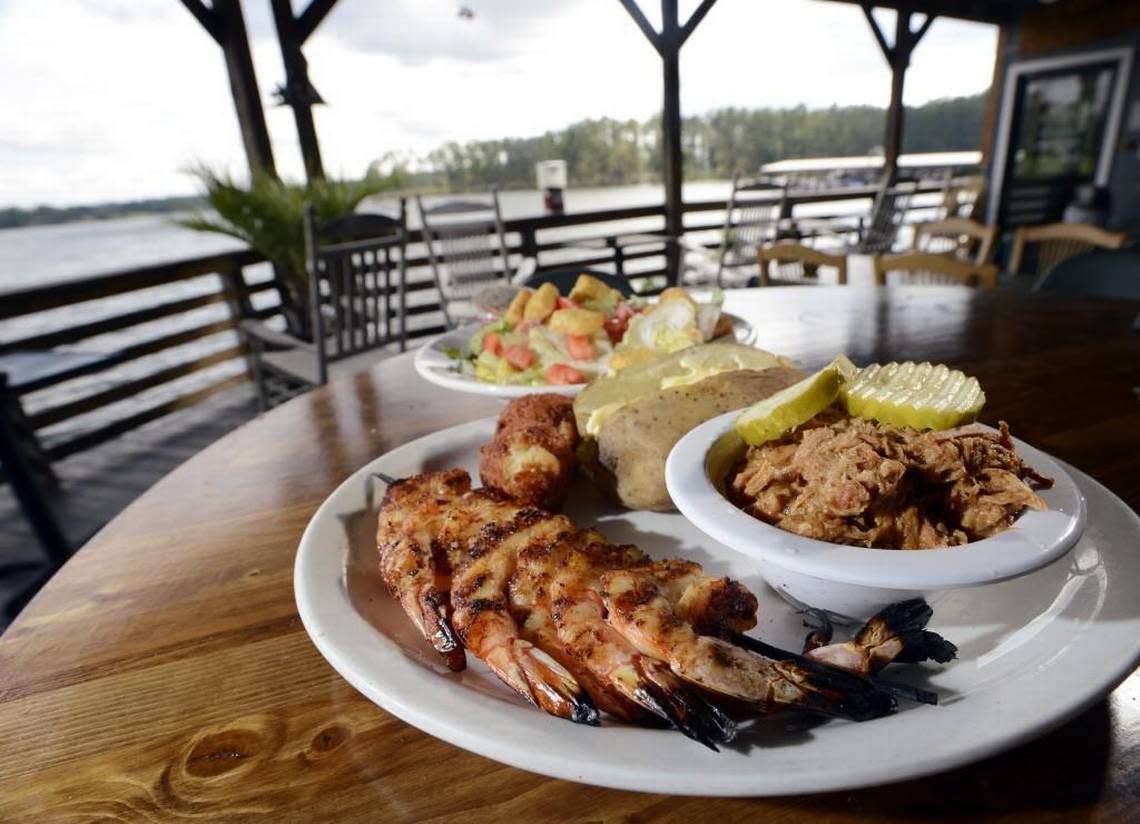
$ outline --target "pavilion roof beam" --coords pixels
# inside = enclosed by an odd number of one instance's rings
[[[683,170],[681,131],[679,56],[681,48],[717,0],[703,0],[682,26],[679,21],[677,0],[661,0],[662,18],[662,31],[656,31],[635,0],[618,0],[662,59],[663,70],[662,144],[663,180],[665,189],[666,275],[670,285],[676,285],[680,274],[680,251],[679,240],[684,231],[682,190]]]
[[[897,176],[898,160],[901,150],[904,118],[903,93],[906,73],[914,49],[933,23],[934,15],[927,13],[917,30],[911,31],[911,11],[898,10],[896,14],[896,27],[893,45],[889,45],[875,17],[870,3],[862,3],[861,8],[892,72],[891,94],[887,112],[884,137],[884,179],[887,184],[893,184]]]
[[[301,14],[297,16],[296,31],[301,43],[305,43],[339,0],[312,0]]]
[[[252,174],[262,173],[276,177],[276,170],[269,136],[250,52],[248,36],[239,0],[214,0],[212,6],[207,6],[200,0],[182,0],[183,4],[222,49],[248,164]]]
[[[303,44],[335,4],[337,0],[313,0],[299,17],[294,15],[290,0],[270,0],[286,75],[286,82],[276,90],[276,94],[281,103],[290,106],[293,110],[306,176],[310,181],[324,177],[323,163],[311,107],[315,104],[324,102],[311,83],[302,49]]]
[[[922,14],[931,17],[944,17],[1000,25],[1005,25],[1016,22],[1025,10],[1035,5],[1034,0],[1008,0],[1008,2],[996,3],[991,0],[876,0],[875,6],[913,14]],[[829,0],[829,2],[864,5],[863,0]]]

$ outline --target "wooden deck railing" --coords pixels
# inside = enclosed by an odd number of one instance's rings
[[[245,349],[235,330],[240,317],[270,318],[279,313],[279,300],[269,265],[256,252],[245,250],[95,276],[0,294],[0,372],[5,357],[32,351],[92,351],[98,354],[13,387],[50,460],[58,460],[246,381]],[[515,219],[505,223],[511,257],[535,256],[542,268],[565,265],[595,266],[613,264],[614,251],[607,247],[581,248],[568,245],[571,241],[599,241],[614,235],[664,229],[663,207],[657,205]],[[412,339],[443,331],[442,318],[421,234],[412,230],[407,251],[408,333]],[[661,285],[665,262],[663,242],[624,253],[625,270],[636,290],[650,294]],[[724,224],[724,200],[686,203],[686,233],[710,233]],[[790,199],[792,209],[803,204],[871,199],[874,186],[839,191],[798,193]]]

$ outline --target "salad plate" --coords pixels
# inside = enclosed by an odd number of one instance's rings
[[[1065,467],[1087,502],[1088,526],[1072,551],[1042,568],[1017,579],[948,593],[936,606],[931,628],[957,644],[960,656],[947,665],[925,665],[888,670],[893,678],[939,692],[939,706],[903,705],[896,714],[863,723],[836,720],[809,723],[795,715],[774,716],[743,727],[736,741],[715,753],[671,731],[634,727],[607,719],[597,728],[569,723],[529,707],[475,659],[463,673],[451,673],[382,586],[375,547],[376,511],[385,488],[377,473],[397,477],[458,466],[477,476],[480,446],[494,434],[496,420],[488,418],[443,430],[404,445],[363,466],[324,501],[305,530],[295,559],[294,587],[300,618],[318,650],[349,683],[380,707],[429,734],[502,763],[553,777],[628,790],[678,794],[751,796],[832,791],[903,780],[949,769],[1015,746],[1073,717],[1109,692],[1134,669],[1140,656],[1140,608],[1134,596],[1140,585],[1140,518],[1125,504],[1084,473]],[[795,649],[803,640],[802,616],[765,585],[752,560],[714,541],[680,514],[621,510],[606,501],[586,480],[580,478],[571,489],[565,512],[579,524],[594,525],[611,540],[634,543],[656,557],[684,556],[700,562],[713,575],[728,575],[745,583],[760,598],[759,625],[752,633],[775,645]]]
[[[438,386],[456,391],[511,399],[538,392],[553,392],[574,397],[584,388],[585,384],[560,385],[544,383],[537,384],[495,383],[482,380],[477,377],[468,359],[471,339],[483,328],[478,324],[469,324],[443,334],[427,342],[415,353],[414,364],[417,373],[424,379]],[[749,345],[756,341],[756,330],[747,320],[727,312],[722,312],[731,323],[734,337],[737,342]]]

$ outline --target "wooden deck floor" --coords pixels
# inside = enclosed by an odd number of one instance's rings
[[[192,455],[257,414],[258,410],[253,386],[247,385],[218,395],[196,406],[179,411],[89,451],[78,454],[54,465],[63,487],[69,534],[91,536],[145,490]],[[8,486],[0,484],[0,632],[6,625],[6,607],[13,597],[42,575],[40,549]],[[9,565],[20,565],[16,572],[4,572]]]

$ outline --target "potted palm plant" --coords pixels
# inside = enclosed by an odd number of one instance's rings
[[[271,261],[275,267],[282,311],[290,334],[310,341],[312,336],[309,308],[303,229],[305,204],[312,204],[319,222],[323,222],[352,212],[366,198],[399,185],[396,175],[385,177],[373,168],[360,180],[317,179],[304,184],[287,183],[267,174],[254,174],[246,186],[226,175],[203,166],[192,171],[204,187],[208,210],[178,221],[181,225],[195,230],[222,233],[244,241]]]

